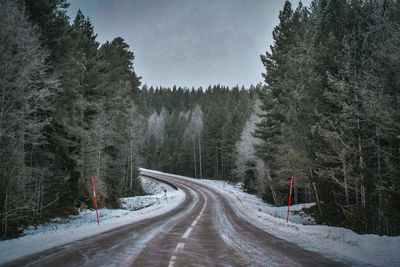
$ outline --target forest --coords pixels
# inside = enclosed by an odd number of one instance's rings
[[[53,218],[77,214],[80,209],[93,208],[91,178],[95,176],[97,197],[100,207],[119,208],[119,197],[140,195],[145,193],[141,187],[138,168],[143,167],[198,178],[220,179],[242,183],[248,192],[256,194],[269,204],[278,206],[287,205],[291,176],[294,176],[293,203],[316,202],[308,211],[318,223],[345,227],[360,233],[372,233],[382,235],[400,235],[400,49],[400,0],[314,0],[308,8],[299,3],[295,10],[287,0],[279,14],[279,23],[272,33],[274,42],[260,58],[265,68],[264,82],[248,87],[211,85],[206,88],[152,87],[142,83],[134,68],[134,52],[121,36],[101,44],[97,41],[93,23],[80,10],[72,20],[65,14],[69,4],[64,0],[0,0],[0,239],[6,239],[20,235],[26,227],[47,222]]]
[[[295,200],[302,202],[316,201],[316,205],[312,211],[317,222],[350,228],[360,233],[370,233],[396,235],[400,234],[400,203],[399,199],[400,165],[400,111],[399,107],[400,99],[400,49],[400,2],[395,0],[373,1],[342,0],[336,1],[312,1],[310,8],[299,6],[294,11],[287,0],[279,15],[280,23],[273,31],[274,44],[270,51],[260,56],[267,72],[263,75],[268,90],[261,94],[261,119],[254,134],[262,140],[256,147],[257,154],[265,163],[269,187],[260,192],[267,201],[280,205],[286,202],[287,190],[291,174],[295,177]]]

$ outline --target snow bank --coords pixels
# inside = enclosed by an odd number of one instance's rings
[[[159,206],[164,202],[166,202],[165,194],[164,190],[167,190],[168,201],[173,200],[176,196],[176,192],[177,192],[174,188],[167,184],[162,183],[154,179],[146,177],[141,177],[142,186],[146,193],[150,194],[148,195],[135,197],[125,198],[121,198],[121,203],[123,208],[129,210],[133,211],[138,210],[149,207],[153,205]]]
[[[234,196],[239,202],[252,209],[257,211],[262,214],[268,214],[274,217],[284,219],[286,223],[287,210],[289,208],[286,206],[276,207],[265,203],[260,199],[254,195],[246,193],[242,191],[242,183],[230,184],[224,181],[218,180],[202,180],[208,185],[212,185],[213,188],[217,188],[225,193],[228,193]],[[315,224],[314,219],[305,213],[302,209],[310,207],[316,203],[306,203],[304,204],[291,205],[289,218],[290,222],[308,225]]]
[[[51,223],[39,226],[35,228],[31,227],[24,231],[23,236],[13,239],[0,241],[0,265],[5,263],[11,261],[58,246],[104,232],[118,227],[149,218],[165,213],[173,209],[185,200],[185,194],[183,191],[174,189],[170,186],[148,178],[142,177],[142,184],[145,191],[155,195],[140,196],[121,199],[123,209],[98,209],[99,214],[100,226],[97,226],[96,214],[95,210],[81,210],[79,215],[72,216],[68,219],[63,219],[57,218]],[[167,189],[167,200],[165,197],[164,189]]]
[[[244,193],[241,189],[240,184],[234,185],[218,180],[203,180],[198,181],[201,183],[216,189],[225,195],[231,203],[234,209],[243,217],[264,230],[284,239],[295,243],[304,248],[316,251],[337,259],[346,259],[359,265],[396,266],[400,266],[400,236],[395,237],[381,236],[370,234],[361,235],[344,228],[321,225],[316,225],[312,218],[306,215],[301,210],[304,206],[309,207],[314,203],[294,205],[290,207],[289,223],[286,223],[287,206],[279,207],[274,207],[265,203],[260,199],[253,195]]]

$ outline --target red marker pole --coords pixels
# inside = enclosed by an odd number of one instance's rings
[[[291,198],[292,189],[293,181],[293,175],[291,179],[290,193],[289,198],[289,202],[287,214],[287,218],[286,222],[288,222],[289,213]]]
[[[94,195],[94,201],[96,212],[98,225],[99,227],[99,220],[97,207],[97,203],[95,189],[94,181],[94,177],[92,176],[93,193]]]

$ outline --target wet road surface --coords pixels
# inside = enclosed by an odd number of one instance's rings
[[[306,250],[294,244],[274,236],[258,228],[235,213],[228,200],[222,195],[210,187],[171,175],[142,170],[143,175],[166,180],[172,183],[185,192],[186,197],[181,205],[167,213],[148,219],[144,220],[78,241],[26,257],[17,261],[11,262],[6,266],[156,266],[301,266],[343,266],[344,264],[312,251]]]

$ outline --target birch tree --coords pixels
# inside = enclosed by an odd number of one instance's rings
[[[167,113],[164,107],[159,114],[155,111],[151,114],[147,121],[147,135],[148,137],[146,146],[149,147],[148,152],[152,154],[151,159],[151,163],[150,163],[153,168],[160,168],[160,149],[165,137],[164,135],[165,131],[165,122]]]
[[[201,141],[203,128],[203,113],[200,106],[197,104],[191,114],[190,120],[186,127],[184,134],[186,138],[188,138],[192,142],[193,155],[194,177],[197,178],[203,178],[202,161],[202,145]],[[197,152],[198,156],[195,156]]]

